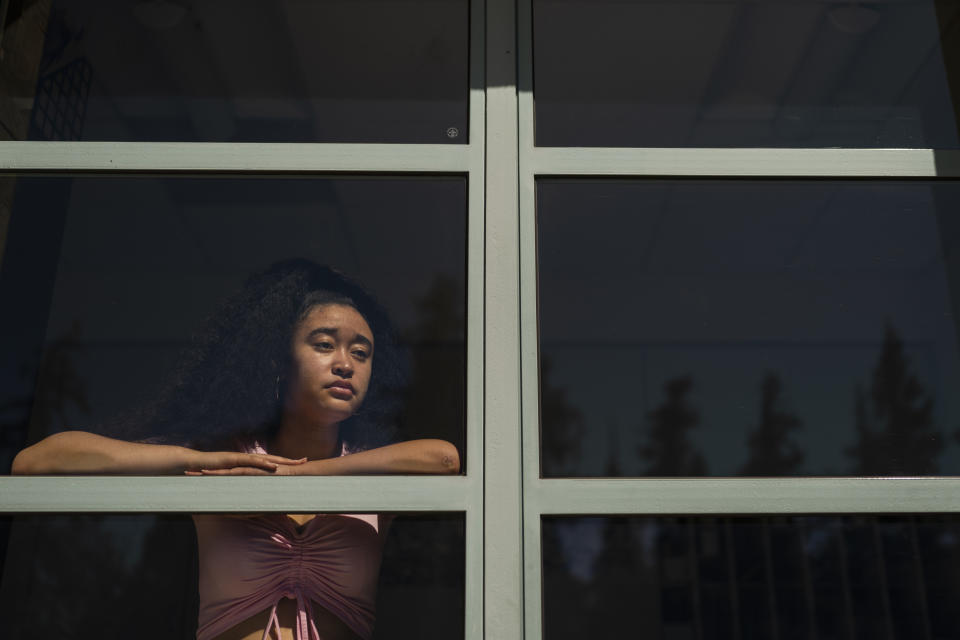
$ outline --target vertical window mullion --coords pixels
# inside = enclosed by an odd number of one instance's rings
[[[523,638],[523,605],[521,551],[522,527],[519,343],[519,284],[517,275],[519,266],[517,123],[515,6],[513,0],[489,0],[486,4],[487,168],[486,177],[485,340],[484,547],[484,638],[507,640]]]

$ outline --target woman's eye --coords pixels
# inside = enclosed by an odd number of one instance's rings
[[[368,357],[368,353],[362,350],[357,350],[353,351],[354,356],[362,360],[367,358]]]
[[[325,342],[318,342],[314,344],[314,348],[318,350],[329,350],[333,348],[333,344],[330,342],[323,341]]]

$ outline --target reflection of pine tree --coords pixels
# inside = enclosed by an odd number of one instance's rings
[[[639,447],[639,455],[650,464],[646,473],[652,476],[701,476],[707,474],[707,466],[703,457],[688,440],[688,432],[699,424],[699,414],[687,404],[687,396],[694,386],[691,376],[682,376],[667,381],[664,385],[666,399],[658,408],[648,414],[650,425],[648,433],[648,443]]]
[[[57,515],[38,517],[21,517],[14,523],[10,554],[5,571],[0,611],[8,637],[28,640],[52,638],[82,638],[92,634],[96,637],[112,638],[129,636],[130,629],[136,629],[136,637],[150,640],[196,637],[196,579],[195,560],[190,550],[196,544],[192,524],[187,518],[178,517],[175,522],[150,516]],[[144,541],[139,554],[135,548],[140,539]]]
[[[413,355],[411,383],[406,394],[403,415],[403,437],[411,439],[425,437],[446,439],[454,443],[463,453],[465,369],[463,306],[463,295],[457,282],[448,277],[438,276],[423,296],[416,301],[418,322],[404,334],[404,340],[412,346]]]
[[[41,438],[68,426],[69,407],[73,405],[85,413],[90,413],[90,406],[86,397],[85,385],[71,359],[71,351],[81,338],[82,331],[80,325],[75,323],[68,332],[58,337],[48,346],[41,362],[37,387],[37,397],[34,403],[34,414],[30,420],[36,430],[32,435]]]
[[[199,596],[198,589],[196,532],[190,516],[166,515],[153,517],[135,516],[118,516],[135,520],[127,526],[143,531],[143,540],[139,559],[126,578],[127,582],[115,607],[124,611],[122,628],[135,628],[139,625],[150,630],[150,634],[140,632],[140,638],[180,638],[187,640],[196,637]],[[156,598],[144,598],[145,593],[156,593]]]
[[[88,415],[91,410],[83,380],[76,370],[71,355],[81,337],[82,331],[79,324],[74,324],[69,331],[51,341],[36,369],[25,363],[21,365],[21,375],[25,380],[37,374],[37,380],[33,393],[27,393],[0,402],[0,472],[7,473],[15,453],[24,447],[68,426],[71,410],[77,410]]]
[[[940,434],[933,426],[933,401],[917,378],[909,369],[909,361],[904,352],[902,341],[894,328],[888,324],[880,357],[873,371],[873,376],[868,399],[861,389],[857,388],[855,410],[857,442],[845,451],[855,461],[854,473],[861,475],[922,475],[935,474],[938,468],[937,457],[944,445]]]
[[[761,383],[761,398],[760,421],[756,429],[751,432],[748,440],[749,458],[740,471],[740,475],[749,476],[774,476],[797,475],[804,458],[804,454],[797,444],[788,440],[791,431],[799,429],[803,423],[794,415],[779,408],[779,402],[782,390],[782,384],[776,373],[768,372]]]
[[[442,638],[463,622],[463,519],[457,516],[434,515],[428,516],[401,516],[394,521],[385,545],[377,603],[378,617],[375,639]],[[435,278],[422,297],[416,300],[417,321],[402,335],[412,352],[411,380],[404,399],[401,431],[403,438],[441,438],[451,441],[464,455],[465,415],[465,382],[464,299],[462,287],[456,280],[441,275]],[[432,607],[434,615],[425,615],[427,607]]]
[[[577,461],[584,429],[583,416],[579,409],[568,401],[566,389],[552,384],[552,363],[546,355],[542,355],[540,365],[540,393],[542,448],[542,462],[543,474],[547,476],[562,475],[565,471],[565,465],[569,460]]]
[[[855,431],[857,438],[857,442],[844,450],[846,454],[854,459],[855,468],[852,473],[864,475],[882,474],[886,461],[884,452],[885,446],[883,435],[875,431],[871,424],[866,395],[859,383],[855,390]]]

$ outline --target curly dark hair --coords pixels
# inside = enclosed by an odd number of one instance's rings
[[[370,385],[360,410],[340,424],[340,438],[347,450],[356,451],[386,444],[393,439],[393,423],[405,384],[405,364],[387,313],[361,285],[332,268],[302,259],[282,261],[250,277],[240,291],[225,301],[206,323],[184,355],[176,374],[154,404],[134,420],[152,442],[174,442],[205,450],[241,448],[270,441],[280,424],[283,379],[291,367],[291,339],[296,326],[316,305],[345,304],[358,310],[372,330],[375,348]]]

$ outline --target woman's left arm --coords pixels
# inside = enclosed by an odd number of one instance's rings
[[[419,439],[394,444],[333,458],[313,460],[294,465],[279,464],[275,472],[248,467],[202,471],[202,475],[359,475],[382,474],[455,474],[460,472],[459,452],[452,443],[437,439]]]

